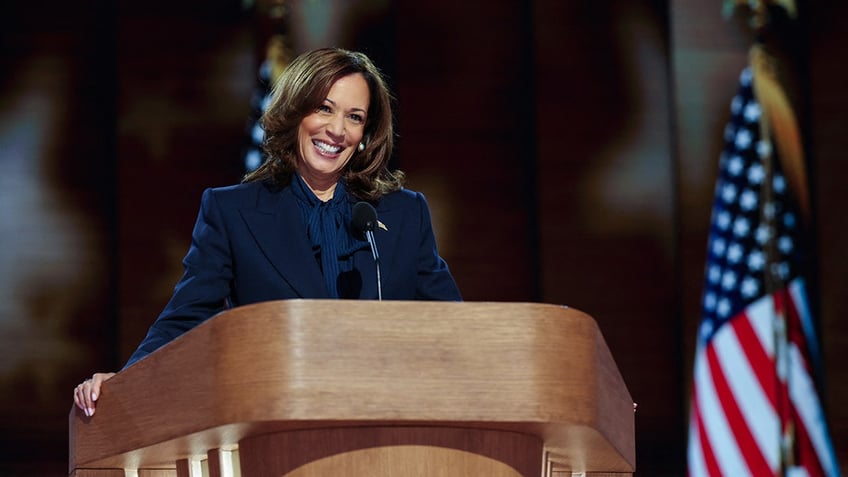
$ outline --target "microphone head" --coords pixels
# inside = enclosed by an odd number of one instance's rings
[[[352,225],[355,231],[360,232],[373,231],[377,220],[377,213],[373,206],[367,202],[361,201],[353,205],[352,214]]]

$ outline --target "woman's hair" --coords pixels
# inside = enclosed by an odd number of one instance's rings
[[[284,186],[289,184],[298,164],[298,131],[301,121],[320,107],[335,82],[342,77],[358,73],[362,74],[369,86],[370,98],[363,140],[365,147],[363,151],[356,150],[342,173],[348,191],[363,200],[375,200],[387,193],[400,189],[403,185],[404,175],[401,171],[388,171],[388,164],[393,148],[394,136],[390,93],[380,72],[367,56],[361,53],[337,48],[323,48],[306,53],[296,58],[284,71],[274,86],[270,102],[260,121],[266,133],[263,146],[267,159],[259,168],[244,177],[243,182],[269,180],[276,185]]]

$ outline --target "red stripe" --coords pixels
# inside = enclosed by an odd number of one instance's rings
[[[732,319],[731,325],[738,339],[752,370],[755,374],[764,393],[768,398],[775,412],[777,408],[776,397],[778,387],[775,364],[774,360],[768,354],[761,342],[752,325],[750,316],[745,312]]]
[[[793,405],[792,414],[795,425],[795,445],[797,464],[805,468],[811,477],[825,477],[824,469],[817,453],[810,438],[809,433],[805,426],[803,421],[797,412],[797,410]]]
[[[810,477],[825,476],[824,466],[813,444],[809,432],[797,409],[795,402],[791,402],[791,417],[795,426],[795,453],[796,463],[806,469]],[[808,348],[796,301],[787,288],[776,295],[777,305],[783,307],[787,323],[788,334],[788,340],[798,348],[804,370],[807,375],[811,377],[811,367]]]
[[[715,389],[738,446],[745,460],[752,475],[772,475],[772,470],[760,449],[749,428],[743,414],[737,404],[736,398],[727,381],[720,366],[719,360],[714,348],[711,344],[706,347],[707,358]],[[740,396],[740,399],[746,399],[746,396]]]
[[[781,294],[782,298],[786,300],[785,307],[785,313],[787,324],[787,331],[788,341],[795,343],[804,359],[803,363],[806,374],[812,374],[812,371],[809,356],[810,352],[806,342],[806,338],[801,321],[796,302],[787,288]]]
[[[697,383],[693,390],[693,400],[692,405],[693,409],[692,413],[696,420],[696,428],[698,432],[703,459],[706,467],[710,476],[720,476],[721,472],[710,443],[709,438],[706,432],[702,416],[698,405],[697,394]]]

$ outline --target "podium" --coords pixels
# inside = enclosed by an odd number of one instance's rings
[[[114,376],[103,385],[95,416],[88,418],[74,406],[69,415],[69,472],[72,477],[160,477],[239,476],[251,477],[370,476],[606,476],[633,475],[635,463],[633,402],[595,321],[585,313],[566,307],[531,303],[310,300],[284,300],[250,305],[226,310]]]

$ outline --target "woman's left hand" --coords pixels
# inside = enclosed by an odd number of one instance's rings
[[[74,389],[74,402],[86,415],[90,417],[94,415],[97,400],[99,396],[102,383],[114,376],[116,373],[95,373],[91,378],[84,381]]]

